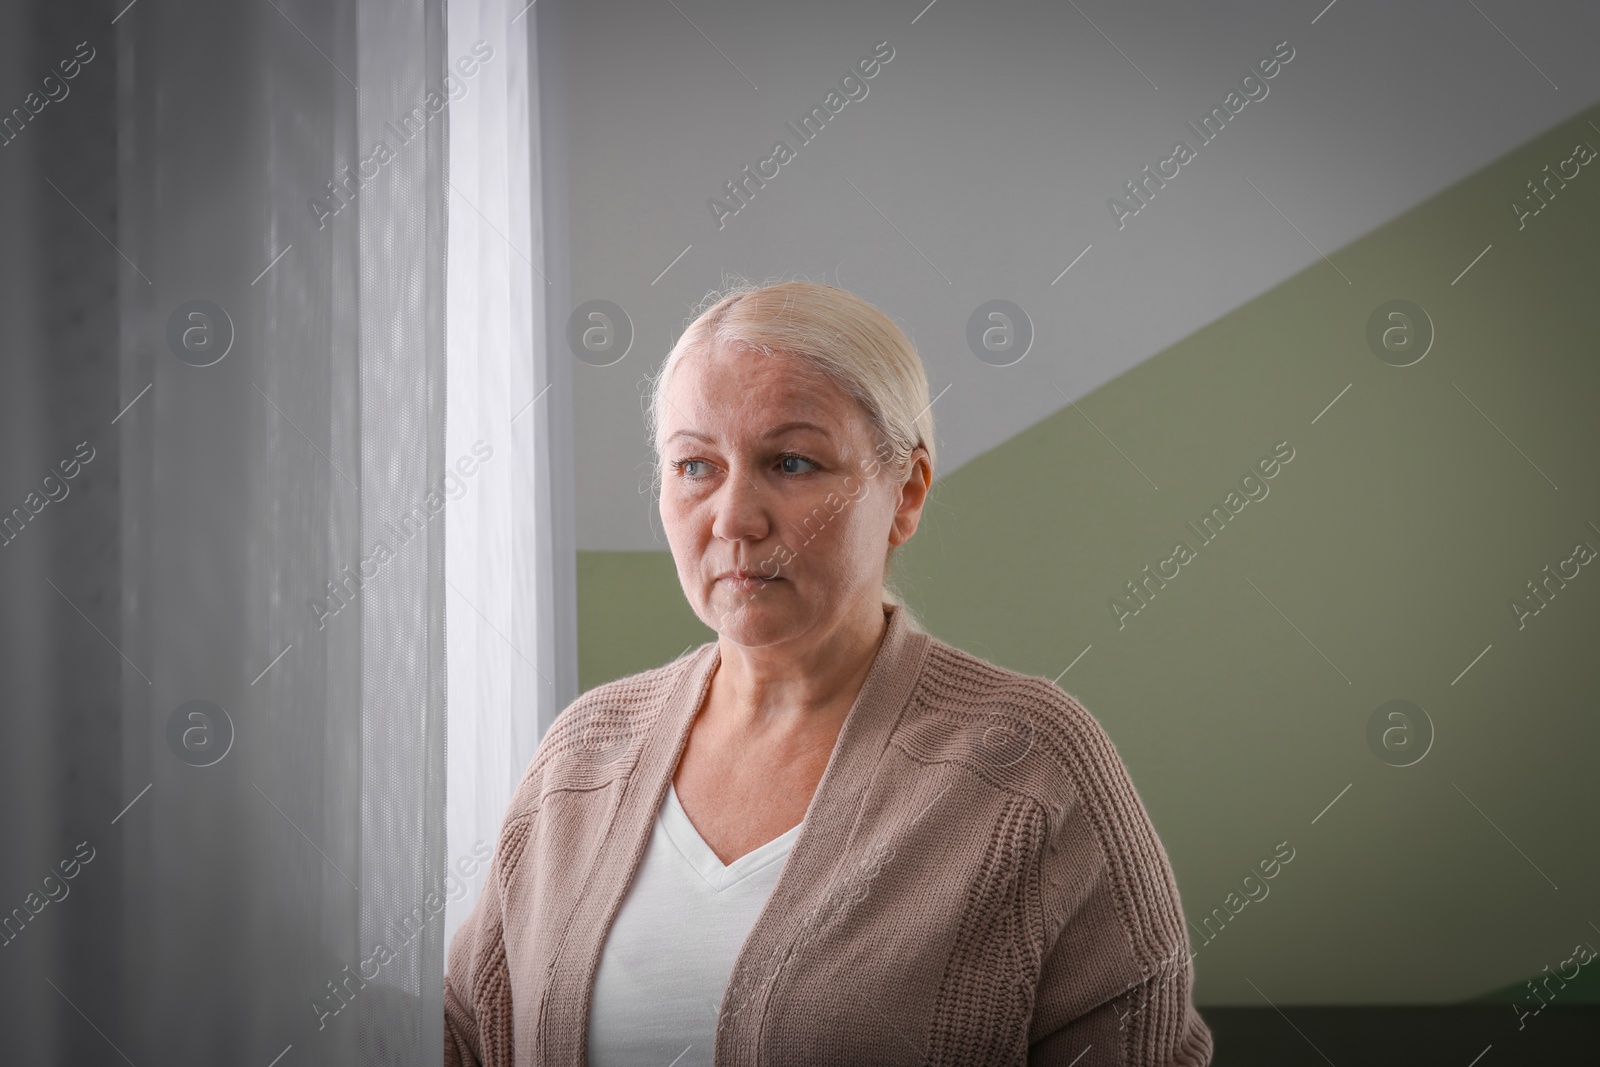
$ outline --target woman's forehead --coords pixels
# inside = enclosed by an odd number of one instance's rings
[[[850,398],[839,385],[816,365],[800,357],[781,354],[770,355],[758,351],[745,354],[686,355],[673,370],[666,390],[672,402],[667,409],[668,416],[703,409],[705,414],[739,418],[742,412],[808,410],[842,412]]]
[[[860,407],[843,394],[820,396],[815,388],[748,395],[704,396],[686,393],[669,405],[662,425],[663,443],[675,440],[690,440],[733,447],[765,447],[791,439],[813,440],[848,449],[858,446],[868,420]]]

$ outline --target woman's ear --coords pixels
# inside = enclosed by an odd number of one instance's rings
[[[918,444],[909,457],[910,473],[902,485],[889,539],[891,547],[906,543],[914,534],[919,524],[921,513],[931,488],[932,470],[927,451],[924,446]]]

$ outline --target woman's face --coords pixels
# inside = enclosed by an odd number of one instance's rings
[[[887,547],[903,543],[916,530],[926,483],[914,476],[904,490],[892,484],[864,410],[833,381],[793,355],[719,348],[683,356],[670,377],[661,416],[662,482],[660,512],[685,594],[703,622],[737,644],[756,647],[828,630],[866,600],[876,607],[881,601]],[[743,582],[726,575],[741,569],[757,578]]]

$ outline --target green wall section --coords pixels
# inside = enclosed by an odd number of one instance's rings
[[[1528,976],[1556,968],[1579,940],[1600,946],[1600,864],[1594,760],[1600,748],[1594,669],[1600,626],[1600,559],[1586,566],[1520,626],[1511,602],[1583,542],[1600,550],[1600,362],[1596,359],[1600,160],[1586,164],[1521,231],[1508,203],[1583,142],[1600,148],[1597,108],[1562,124],[1405,214],[1321,261],[936,482],[921,530],[897,558],[899,584],[932,633],[995,663],[1057,680],[1098,718],[1117,744],[1174,864],[1192,935],[1201,1004],[1510,1002]],[[583,686],[657,665],[713,635],[688,611],[668,553],[579,553]],[[1437,330],[1427,357],[1403,369],[1378,360],[1365,341],[1369,315],[1395,297],[1421,304]],[[1380,704],[1401,697],[1423,707],[1436,733],[1425,757],[1410,767],[1389,766],[1367,744],[1367,722]],[[1121,625],[1111,602],[1138,605],[1124,586],[1173,555],[1180,541],[1193,555]],[[1295,850],[1260,900],[1244,903],[1242,880],[1283,841]],[[1283,441],[1294,454],[1242,508],[1241,478]],[[1071,360],[1072,338],[1038,336],[1027,372]],[[1209,543],[1190,528],[1214,507],[1241,508]],[[1590,964],[1561,1000],[1600,1002]],[[1273,212],[1256,222],[1300,240]]]
[[[605,682],[670,662],[687,648],[716,639],[716,633],[701,622],[686,601],[670,552],[582,552],[577,553],[577,571],[580,690],[585,691]]]
[[[1548,961],[1549,972],[1542,970],[1538,975],[1473,999],[1473,1003],[1496,1006],[1518,1004],[1521,1011],[1538,1011],[1542,1002],[1557,1007],[1565,1005],[1600,1003],[1600,961],[1592,960],[1587,964],[1580,964],[1570,945],[1561,959]],[[1572,975],[1575,964],[1579,972],[1569,980],[1563,979],[1561,974]],[[1584,939],[1594,946],[1600,939]],[[1527,981],[1533,981],[1534,989],[1530,990]]]

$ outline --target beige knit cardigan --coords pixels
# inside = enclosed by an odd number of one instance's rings
[[[1048,680],[1001,668],[909,626],[902,611],[885,604],[889,624],[859,696],[843,726],[778,882],[740,950],[721,1001],[714,1046],[714,1064],[807,1067],[843,1065],[1136,1065],[1148,1067],[1209,1064],[1213,1038],[1191,1002],[1192,959],[1171,865],[1123,764],[1107,734],[1079,703]],[[542,739],[510,802],[482,895],[450,944],[445,988],[445,1064],[496,1067],[585,1064],[588,1008],[604,940],[641,857],[721,652],[711,641],[668,664],[596,687],[567,706]]]

